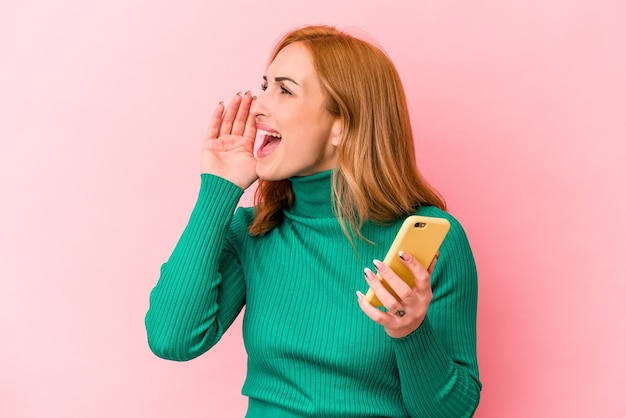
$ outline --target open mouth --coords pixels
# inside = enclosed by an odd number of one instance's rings
[[[277,132],[258,129],[257,134],[258,137],[262,138],[262,142],[257,151],[257,158],[263,158],[271,154],[278,146],[282,138],[281,134]]]

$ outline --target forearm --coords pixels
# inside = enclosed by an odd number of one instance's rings
[[[418,330],[404,338],[394,340],[394,345],[401,382],[403,399],[412,416],[427,417],[471,417],[478,404],[481,386],[477,375],[473,373],[472,366],[455,362],[446,351],[432,327],[427,317]]]
[[[174,360],[188,360],[202,354],[218,341],[224,331],[222,323],[232,321],[242,307],[245,291],[242,278],[236,263],[226,266],[227,284],[220,267],[220,260],[224,255],[226,232],[242,191],[233,184],[211,176],[203,175],[198,199],[187,226],[169,259],[162,267],[160,278],[150,296],[150,306],[145,319],[149,345],[155,354],[161,357]],[[222,320],[221,315],[228,316]]]

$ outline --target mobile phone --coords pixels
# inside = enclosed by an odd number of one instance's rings
[[[417,259],[424,268],[428,268],[434,258],[450,227],[448,219],[413,215],[407,218],[403,223],[388,251],[383,261],[388,266],[403,280],[412,288],[414,285],[414,278],[408,269],[404,264],[398,254],[400,250],[407,253]],[[366,299],[374,306],[383,306],[370,287],[366,295]],[[400,298],[389,286],[378,273],[377,276],[384,286],[396,299],[400,300]]]

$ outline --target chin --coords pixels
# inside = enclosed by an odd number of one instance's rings
[[[256,171],[258,178],[264,181],[278,181],[283,180],[289,178],[289,176],[285,176],[284,173],[281,176],[281,172],[277,170],[274,170],[270,167],[265,166],[262,161],[257,162]]]

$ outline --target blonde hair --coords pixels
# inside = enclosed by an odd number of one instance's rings
[[[270,63],[285,46],[300,41],[310,50],[313,63],[327,98],[326,108],[332,115],[340,117],[342,122],[341,139],[337,148],[337,167],[333,172],[332,183],[334,208],[342,228],[351,242],[353,234],[364,239],[360,231],[365,220],[383,223],[396,220],[413,212],[421,205],[431,205],[446,210],[444,199],[421,177],[416,164],[413,137],[405,94],[397,71],[387,55],[372,44],[328,26],[309,26],[289,32],[278,43],[271,56]],[[290,180],[272,181],[260,180],[255,196],[255,218],[249,229],[250,235],[262,235],[279,225],[283,217],[283,210],[288,209],[295,202]]]

